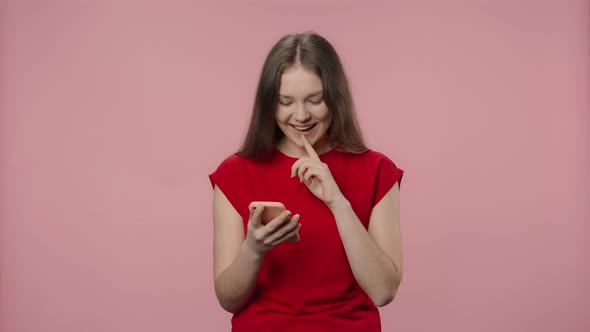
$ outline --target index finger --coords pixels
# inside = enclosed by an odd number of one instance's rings
[[[304,145],[305,148],[310,157],[315,160],[320,161],[320,159],[318,155],[305,136],[306,135],[301,135],[301,140],[303,141]]]
[[[289,221],[290,221],[291,212],[288,210],[284,210],[280,215],[276,217],[265,225],[266,229],[268,229],[269,233],[275,232],[274,231],[278,228],[279,228],[285,223]]]

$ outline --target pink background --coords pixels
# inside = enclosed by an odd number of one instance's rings
[[[562,331],[590,331],[590,187],[589,12],[588,1],[458,1],[246,1],[201,3],[197,1],[61,1],[3,0],[0,15],[1,196],[0,201],[0,331],[9,332],[229,331],[231,316],[220,308],[213,293],[211,193],[207,175],[239,145],[246,129],[260,67],[271,45],[285,33],[314,29],[332,42],[341,56],[350,79],[361,125],[370,147],[389,155],[406,173],[402,187],[402,227],[406,273],[396,300],[381,310],[384,331]]]

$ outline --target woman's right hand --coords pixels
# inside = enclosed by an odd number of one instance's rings
[[[302,225],[298,223],[300,216],[297,214],[290,218],[291,212],[287,210],[282,212],[280,215],[273,219],[265,225],[262,224],[261,217],[265,205],[260,205],[250,211],[250,217],[247,228],[247,233],[245,242],[251,250],[260,255],[264,255],[274,247],[283,242],[298,242],[300,239],[298,232]]]

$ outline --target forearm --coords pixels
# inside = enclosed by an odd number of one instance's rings
[[[258,275],[264,259],[263,255],[257,254],[252,250],[244,242],[241,246],[238,254],[232,264],[219,275],[215,281],[215,291],[220,304],[224,309],[235,314],[242,309],[250,300],[254,292]]]
[[[364,227],[350,204],[346,199],[330,208],[335,218],[338,230],[352,271],[355,278],[361,287],[373,301],[378,306],[382,306],[387,304],[392,301],[401,281],[401,275],[398,271],[394,263],[378,245],[373,239]]]

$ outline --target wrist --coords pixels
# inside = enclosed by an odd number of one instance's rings
[[[332,203],[327,204],[330,210],[334,211],[338,210],[345,209],[351,206],[350,202],[342,195],[341,195],[336,199],[331,202]]]
[[[245,255],[249,258],[256,261],[264,259],[266,252],[262,252],[258,251],[247,242],[249,241],[243,241],[241,249],[244,255]]]

